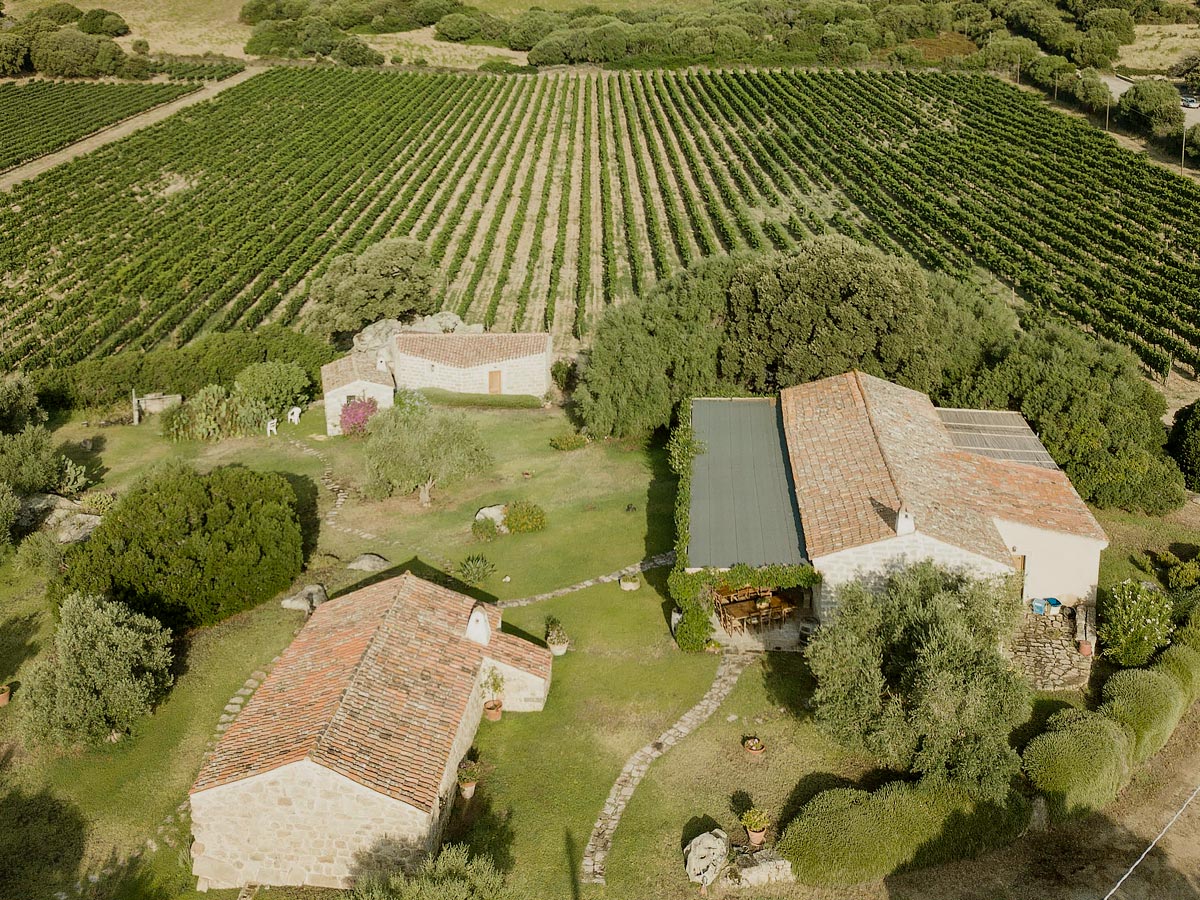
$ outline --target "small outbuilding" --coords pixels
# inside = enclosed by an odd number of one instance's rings
[[[355,352],[324,365],[321,370],[327,433],[332,436],[341,434],[340,418],[343,407],[353,399],[374,399],[379,409],[391,408],[394,402],[395,382],[388,366],[379,364],[371,354]]]
[[[379,857],[410,866],[438,849],[455,797],[457,768],[472,744],[486,699],[484,683],[495,669],[504,679],[500,698],[505,711],[541,710],[551,680],[551,654],[546,648],[501,631],[501,610],[407,573],[320,605],[207,758],[191,791],[193,869],[199,889],[240,887],[248,884],[347,887],[362,864]]]
[[[392,338],[390,366],[397,385],[412,389],[433,388],[460,393],[543,396],[551,387],[552,339],[550,334],[494,333],[402,334]]]

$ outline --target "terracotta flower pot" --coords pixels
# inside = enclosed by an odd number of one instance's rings
[[[745,750],[752,756],[760,756],[765,753],[765,746],[761,742],[755,745],[748,741],[744,746]]]
[[[488,721],[496,722],[500,720],[502,715],[502,701],[498,700],[485,702],[484,709],[484,714]]]
[[[747,831],[751,846],[756,847],[762,846],[765,839],[766,829],[754,831],[747,829]]]
[[[548,646],[553,656],[559,657],[565,654],[568,649],[568,643],[563,643],[559,644],[551,643]]]
[[[473,781],[471,782],[464,782],[459,784],[460,793],[463,798],[468,800],[472,798],[478,783]]]
[[[11,686],[7,684],[0,686],[0,707],[7,705],[9,702],[11,694]]]

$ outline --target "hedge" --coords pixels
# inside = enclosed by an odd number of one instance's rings
[[[977,801],[961,788],[893,782],[874,792],[851,789],[834,789],[818,793],[785,828],[777,844],[778,852],[790,861],[799,882],[813,885],[847,885],[877,880],[894,873],[974,856],[1012,841],[1025,829],[1030,817],[1030,802],[1013,792],[1004,805]]]
[[[1164,746],[1176,727],[1186,708],[1183,690],[1174,678],[1162,672],[1140,669],[1132,669],[1119,672],[1111,676],[1104,685],[1103,694],[1105,702],[1100,711],[1130,730],[1132,738],[1131,763],[1141,764]]]
[[[1062,819],[1099,810],[1113,801],[1130,776],[1130,740],[1125,728],[1102,713],[1070,708],[1050,717],[1048,730],[1031,740],[1023,753],[1023,765],[1032,782],[1047,799],[1052,816]]]
[[[1185,708],[1200,698],[1200,650],[1183,643],[1175,643],[1163,652],[1151,667],[1152,670],[1171,676],[1179,686],[1184,696]]]
[[[452,392],[447,390],[431,388],[424,388],[419,391],[433,404],[449,407],[534,409],[542,407],[543,402],[541,398],[531,395],[476,394]]]

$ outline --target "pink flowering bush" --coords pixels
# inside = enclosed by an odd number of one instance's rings
[[[354,399],[343,405],[340,415],[340,426],[343,434],[359,436],[366,434],[368,421],[378,412],[378,405],[374,398]]]

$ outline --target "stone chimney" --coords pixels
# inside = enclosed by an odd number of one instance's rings
[[[916,524],[915,517],[911,511],[906,505],[902,503],[897,514],[896,528],[895,530],[898,537],[915,533],[916,529]]]

